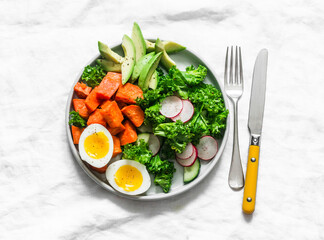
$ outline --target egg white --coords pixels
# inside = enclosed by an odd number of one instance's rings
[[[145,166],[145,165],[142,164],[138,162],[131,160],[123,159],[115,162],[109,165],[106,171],[106,177],[110,185],[116,190],[122,193],[129,195],[137,195],[141,194],[145,192],[150,188],[151,184],[151,180],[148,172]],[[137,189],[133,191],[126,191],[122,188],[118,186],[115,180],[115,174],[120,167],[124,166],[125,165],[129,165],[136,168],[139,172],[140,171],[143,177],[143,181],[140,187]]]
[[[85,128],[80,137],[79,144],[79,153],[82,160],[85,161],[94,167],[99,168],[103,167],[108,164],[112,157],[114,145],[113,144],[113,140],[111,135],[109,131],[103,126],[99,124],[91,124]],[[95,159],[91,157],[86,153],[84,145],[85,139],[89,136],[93,134],[99,132],[103,132],[107,137],[109,141],[109,149],[107,154],[103,157],[99,159]]]

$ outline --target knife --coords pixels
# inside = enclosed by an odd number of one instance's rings
[[[251,90],[250,105],[249,113],[248,126],[251,136],[251,140],[249,148],[249,152],[247,164],[246,179],[244,191],[243,201],[242,208],[243,212],[247,214],[251,214],[255,211],[256,192],[258,172],[259,157],[260,147],[260,141],[262,128],[264,108],[265,102],[266,80],[267,72],[268,52],[266,49],[262,49],[259,53],[256,60],[254,68],[252,86]]]

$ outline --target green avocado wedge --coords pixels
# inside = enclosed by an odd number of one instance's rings
[[[152,76],[158,65],[160,61],[162,56],[162,52],[160,52],[155,55],[150,60],[144,67],[140,74],[138,82],[139,87],[143,90],[144,90],[148,89],[149,83]]]
[[[133,72],[131,81],[132,83],[136,81],[138,79],[143,68],[155,54],[155,52],[151,52],[143,56],[137,61],[136,62]]]
[[[166,51],[164,47],[164,45],[160,39],[157,39],[155,43],[155,52],[158,53],[162,52],[161,62],[164,67],[168,70],[173,66],[177,64],[170,58],[170,57]]]
[[[146,54],[146,44],[140,28],[138,24],[135,22],[134,21],[132,32],[132,37],[131,35],[136,51],[136,61],[137,61],[143,56]]]
[[[146,46],[146,52],[151,52],[155,51],[155,43],[151,42],[147,40],[145,40]]]
[[[124,60],[124,58],[116,53],[112,50],[105,44],[99,41],[98,42],[98,48],[101,55],[104,59],[112,61],[116,63],[122,63]]]
[[[164,48],[168,54],[171,54],[176,53],[182,51],[186,49],[187,48],[175,42],[171,41],[161,41],[164,46]],[[146,44],[146,51],[149,52],[155,51],[155,43],[152,42],[148,40],[145,40]]]
[[[111,61],[104,59],[97,59],[96,61],[105,71],[110,72],[121,72],[121,64],[119,63],[115,63]]]
[[[155,70],[150,80],[149,81],[149,85],[148,87],[152,89],[156,89],[158,84],[158,72]]]
[[[187,48],[175,42],[171,41],[162,41],[162,42],[164,46],[165,51],[169,54],[176,53],[182,51],[186,49]]]
[[[125,55],[124,60],[121,65],[122,79],[122,83],[123,85],[128,81],[132,74],[135,64],[135,56],[136,52],[135,47],[131,38],[126,35],[124,35],[122,41],[122,46]]]

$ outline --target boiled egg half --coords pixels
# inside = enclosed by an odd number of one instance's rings
[[[113,140],[111,135],[107,129],[103,126],[99,124],[91,124],[85,128],[80,137],[79,144],[79,152],[81,159],[85,161],[95,168],[99,168],[103,167],[108,164],[108,163],[112,157],[114,145],[113,147]]]
[[[130,195],[136,195],[141,194],[147,191],[151,184],[151,180],[146,168],[144,164],[131,160],[124,160],[124,159],[115,162],[109,165],[106,173],[106,177],[110,185],[116,190],[122,193]]]

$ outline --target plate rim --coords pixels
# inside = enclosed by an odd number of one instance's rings
[[[75,160],[89,177],[96,183],[104,189],[109,192],[121,197],[133,200],[144,201],[151,201],[162,200],[174,197],[186,192],[190,189],[198,185],[202,180],[206,178],[219,161],[224,151],[226,144],[228,140],[230,128],[230,113],[227,117],[226,127],[222,141],[222,143],[219,147],[218,152],[214,158],[210,162],[210,166],[204,170],[204,172],[197,177],[194,181],[168,193],[159,193],[151,195],[140,195],[134,196],[123,194],[115,190],[109,185],[101,180],[93,173],[89,169],[86,165],[81,159],[78,152],[76,147],[73,142],[72,135],[70,128],[69,121],[69,114],[72,104],[72,100],[74,92],[74,86],[79,80],[82,75],[83,71],[82,69],[77,76],[72,86],[68,96],[66,108],[65,122],[67,134],[69,145]],[[201,61],[204,65],[209,70],[216,80],[222,94],[224,101],[225,106],[229,111],[229,106],[223,86],[218,80],[218,77],[206,61],[199,55],[194,51],[187,48],[183,51],[187,51],[193,55]],[[100,57],[100,54],[99,54],[88,62],[86,66],[91,65],[94,61]],[[121,43],[117,44],[113,44],[111,48],[116,48],[121,46]]]

